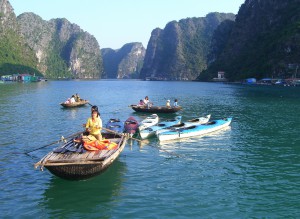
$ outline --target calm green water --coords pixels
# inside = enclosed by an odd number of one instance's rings
[[[53,81],[37,83],[12,83],[0,84],[0,175],[0,218],[7,218],[300,218],[300,134],[300,89],[287,87],[245,87],[237,85],[187,82],[108,81]],[[100,106],[102,118],[104,122],[111,118],[126,119],[132,115],[141,120],[147,115],[133,112],[129,105],[137,102],[147,94],[156,105],[163,105],[167,99],[178,98],[184,110],[178,114],[182,115],[184,120],[193,118],[210,113],[213,119],[233,117],[232,127],[204,137],[200,137],[160,144],[155,137],[141,145],[137,141],[129,140],[125,150],[107,171],[101,175],[85,181],[66,181],[52,175],[46,170],[42,172],[33,168],[33,164],[54,148],[50,147],[31,153],[32,157],[27,156],[22,153],[58,140],[62,135],[67,136],[81,130],[81,124],[85,122],[90,112],[90,106],[74,109],[62,109],[59,104],[72,94],[77,92],[84,98],[89,99],[91,103]],[[179,159],[170,153],[180,154]],[[161,116],[162,120],[172,116]]]

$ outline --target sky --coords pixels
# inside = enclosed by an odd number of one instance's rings
[[[72,23],[79,25],[81,29],[88,32],[96,38],[101,48],[107,48],[118,49],[127,43],[136,42],[141,42],[146,49],[153,29],[158,28],[164,29],[167,23],[171,21],[178,21],[182,19],[194,17],[204,17],[211,12],[220,12],[237,14],[240,7],[246,0],[84,0],[86,1],[78,0],[9,0],[17,16],[25,12],[32,12],[38,15],[44,20],[49,20],[55,18],[65,18]]]

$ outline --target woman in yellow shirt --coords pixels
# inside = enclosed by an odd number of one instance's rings
[[[101,140],[102,136],[101,137],[102,120],[101,120],[99,112],[97,110],[93,110],[95,111],[92,111],[92,117],[88,118],[86,125],[86,131],[90,133],[89,134],[93,135],[97,140]]]

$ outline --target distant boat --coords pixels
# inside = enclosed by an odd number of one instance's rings
[[[62,106],[66,108],[71,108],[83,106],[90,103],[89,102],[88,100],[80,100],[82,101],[71,103],[66,103],[64,102],[59,104]]]
[[[45,82],[49,80],[46,78],[38,78],[38,81],[43,82]]]
[[[177,129],[171,130],[157,134],[160,141],[164,141],[168,140],[179,139],[184,138],[197,136],[207,134],[224,128],[229,126],[231,124],[232,118],[225,118],[227,119],[215,120],[214,120],[205,124],[197,125],[192,125],[190,126]]]
[[[142,112],[155,113],[174,113],[179,111],[183,109],[182,108],[181,106],[175,107],[156,106],[153,106],[149,107],[145,105],[141,106],[137,105],[132,105],[130,106],[134,111],[138,112]]]
[[[74,180],[80,180],[89,178],[100,174],[107,169],[120,154],[123,150],[125,146],[126,142],[125,136],[108,133],[102,133],[103,138],[117,144],[117,147],[114,149],[108,150],[86,151],[86,150],[79,152],[82,147],[82,142],[74,142],[73,138],[66,143],[62,146],[50,152],[34,165],[36,169],[39,166],[42,170],[44,166],[46,168],[52,173],[57,176],[65,179]],[[80,138],[80,133],[76,138]]]

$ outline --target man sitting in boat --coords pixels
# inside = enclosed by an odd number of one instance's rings
[[[178,107],[178,100],[176,98],[174,101],[174,107]]]
[[[143,101],[146,106],[149,102],[149,100],[148,96],[146,96]]]
[[[144,105],[146,105],[148,109],[151,108],[152,104],[152,101],[151,103],[148,97],[149,96],[146,96],[144,100],[143,99]]]
[[[70,100],[70,102],[71,104],[77,102],[75,100],[75,96],[73,94]]]
[[[166,105],[166,107],[170,108],[171,107],[170,102],[170,100],[167,100]]]
[[[80,102],[81,100],[79,95],[78,94],[77,92],[75,95],[75,100],[76,102]]]
[[[102,125],[102,121],[100,117],[100,113],[96,110],[92,110],[91,117],[89,118],[88,119],[85,127],[87,132],[89,132],[89,134],[94,136],[97,140],[101,140],[102,139],[101,132]]]
[[[141,99],[138,105],[138,106],[142,106],[145,105],[144,101]]]

